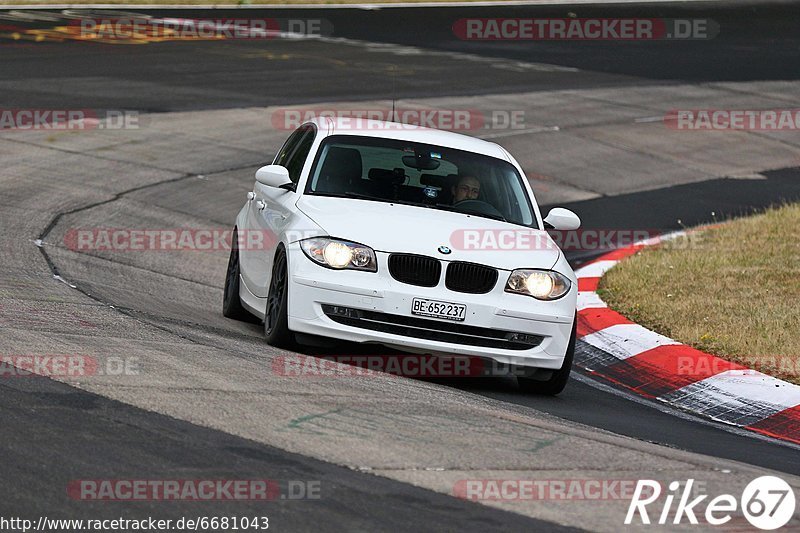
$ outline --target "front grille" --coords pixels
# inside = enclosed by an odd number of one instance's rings
[[[477,294],[482,294],[490,292],[494,287],[498,278],[498,271],[493,268],[472,263],[462,262],[451,262],[448,266],[446,273],[445,284],[448,289],[457,292]]]
[[[388,259],[389,271],[392,277],[398,281],[408,284],[426,287],[433,287],[438,285],[441,274],[441,263],[437,259],[425,256],[406,254],[391,254]]]
[[[330,305],[322,305],[323,312],[334,321],[341,324],[370,330],[416,338],[470,346],[517,350],[526,350],[540,345],[544,337],[527,333],[515,332],[420,318]]]

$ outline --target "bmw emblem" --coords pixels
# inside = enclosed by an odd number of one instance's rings
[[[446,255],[451,253],[451,249],[449,247],[445,246],[440,246],[438,249],[439,252]]]

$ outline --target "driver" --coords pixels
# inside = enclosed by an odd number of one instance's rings
[[[481,185],[480,181],[473,175],[460,175],[456,184],[452,186],[453,205],[466,200],[476,200],[479,196]]]

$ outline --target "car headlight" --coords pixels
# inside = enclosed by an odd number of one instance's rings
[[[557,272],[548,270],[526,269],[519,269],[513,271],[509,277],[505,289],[506,292],[528,295],[540,300],[555,300],[565,295],[569,290],[571,286],[570,280],[565,276]]]
[[[311,238],[300,241],[301,248],[307,257],[319,265],[335,269],[349,269],[376,272],[377,268],[376,256],[373,249],[363,245],[338,239],[321,237],[317,238]]]

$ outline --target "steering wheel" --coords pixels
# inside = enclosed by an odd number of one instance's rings
[[[504,215],[491,204],[480,200],[469,199],[456,203],[453,207],[461,211],[487,215],[495,217],[499,217],[503,220],[505,220]]]

